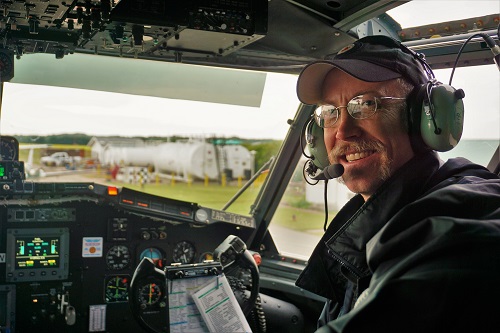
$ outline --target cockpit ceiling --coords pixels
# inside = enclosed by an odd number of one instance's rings
[[[369,0],[309,1],[264,0],[244,1],[197,0],[183,1],[154,1],[124,0],[114,3],[109,0],[66,1],[60,0],[35,0],[28,2],[4,1],[0,21],[1,35],[6,42],[5,47],[13,51],[18,57],[33,53],[48,53],[60,58],[75,52],[136,58],[243,68],[283,67],[290,66],[292,72],[294,67],[333,52],[340,46],[353,39],[347,32],[355,25],[402,2]],[[340,28],[335,28],[334,24],[341,24]]]
[[[2,2],[3,9],[0,13],[0,35],[5,43],[3,49],[20,58],[27,54],[42,53],[53,54],[58,59],[73,53],[81,53],[225,67],[297,73],[306,63],[337,51],[363,34],[379,31],[403,40],[406,36],[398,23],[384,13],[409,1],[371,0],[338,0],[334,1],[316,0],[180,0],[176,1],[158,0],[153,1],[123,0],[116,2],[109,0],[75,0],[71,2],[60,0],[33,0],[29,2],[8,0]]]

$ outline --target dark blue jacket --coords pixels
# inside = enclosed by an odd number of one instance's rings
[[[358,195],[348,202],[334,218],[312,254],[307,266],[296,282],[298,286],[329,299],[319,322],[319,332],[445,332],[467,331],[484,332],[500,330],[500,179],[486,169],[462,158],[452,159],[442,165],[435,152],[428,152],[414,158],[401,168],[366,202]]]

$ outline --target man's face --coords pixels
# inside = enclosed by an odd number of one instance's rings
[[[351,191],[359,193],[367,200],[379,187],[389,177],[400,167],[414,156],[409,137],[402,125],[401,118],[401,112],[390,112],[385,108],[402,108],[402,101],[384,101],[379,105],[375,114],[368,119],[354,119],[348,113],[346,108],[341,108],[339,118],[332,128],[324,128],[324,135],[325,143],[329,156],[330,163],[339,163],[343,165],[344,169],[342,180]],[[383,82],[367,82],[359,80],[335,68],[327,76],[323,84],[323,103],[338,106],[346,106],[351,99],[356,96],[369,93],[379,97],[387,96],[396,97],[405,97],[395,80]]]

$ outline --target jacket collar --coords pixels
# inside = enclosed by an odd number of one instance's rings
[[[371,275],[366,260],[366,244],[384,225],[391,217],[405,205],[415,199],[425,191],[426,184],[440,166],[440,160],[435,152],[428,152],[416,156],[401,168],[372,195],[366,203],[358,194],[344,206],[335,217],[313,252],[307,266],[297,280],[296,285],[326,298],[339,301],[343,298],[343,291],[348,278],[356,282],[360,279]]]

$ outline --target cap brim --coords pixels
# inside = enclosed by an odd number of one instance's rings
[[[402,75],[388,68],[365,61],[356,59],[335,59],[331,61],[319,61],[311,63],[304,68],[300,74],[297,83],[297,96],[302,103],[309,104],[319,104],[322,99],[322,88],[324,80],[327,75],[332,69],[336,68],[360,80],[368,82],[381,82],[401,77]]]

